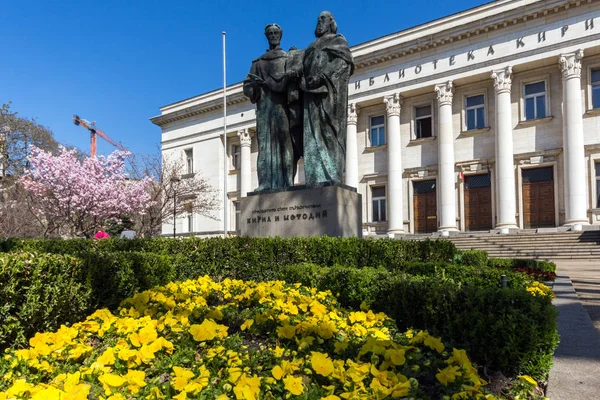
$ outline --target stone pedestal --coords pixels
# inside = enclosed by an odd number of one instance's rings
[[[319,187],[296,186],[285,191],[269,193],[248,193],[247,197],[241,199],[241,208],[240,223],[242,236],[263,237],[305,237],[326,235],[333,237],[348,237],[353,236],[362,237],[362,204],[361,195],[353,188],[343,185],[332,185]]]

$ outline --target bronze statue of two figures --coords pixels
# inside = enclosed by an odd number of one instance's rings
[[[354,70],[353,59],[346,39],[338,33],[333,15],[325,11],[319,15],[315,32],[316,40],[305,50],[290,49],[287,53],[279,48],[283,30],[276,24],[266,25],[265,34],[269,42],[269,50],[253,62],[250,72],[244,82],[244,93],[256,106],[258,153],[257,169],[259,186],[255,191],[260,192],[281,190],[292,186],[299,158],[304,157],[305,184],[309,186],[342,183],[345,159],[348,94],[348,81]]]

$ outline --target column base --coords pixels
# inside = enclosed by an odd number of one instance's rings
[[[583,219],[579,218],[580,219],[574,219],[566,220],[563,225],[564,226],[583,225],[590,225],[589,220],[588,218]]]
[[[503,229],[516,230],[520,230],[520,229],[516,224],[512,223],[499,223],[493,228],[496,229]]]
[[[437,229],[439,233],[446,232],[459,232],[459,229],[455,226],[449,226],[445,227],[443,226]]]
[[[387,232],[388,235],[400,234],[404,234],[405,233],[404,229],[397,228],[399,229],[388,229]]]
[[[584,227],[588,227],[591,226],[588,219],[572,219],[564,222],[563,227],[571,228],[567,230],[578,232],[582,231],[587,229]]]

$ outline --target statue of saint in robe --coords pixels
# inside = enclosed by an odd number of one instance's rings
[[[318,38],[304,51],[302,77],[300,84],[304,98],[303,132],[305,181],[307,185],[327,183],[342,183],[345,160],[348,95],[348,82],[355,69],[351,52],[344,36],[337,34],[337,25],[332,14],[324,10],[319,16],[314,35]]]
[[[294,58],[279,47],[283,30],[276,24],[269,24],[265,29],[265,35],[269,42],[269,48],[265,54],[253,61],[250,71],[243,84],[244,93],[256,107],[256,115],[258,151],[257,169],[259,186],[256,191],[264,191],[282,189],[292,186],[298,159],[301,155],[301,141],[297,136],[292,137],[291,131],[298,131],[297,124],[297,107],[291,107],[296,111],[290,114],[290,103],[298,102],[301,97],[296,84],[295,91],[290,92],[290,87],[294,87],[293,82],[298,79],[294,75],[286,74],[286,64],[292,62]]]

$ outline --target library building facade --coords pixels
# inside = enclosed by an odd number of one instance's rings
[[[362,194],[363,235],[395,235],[446,232],[537,230],[547,228],[576,229],[600,228],[600,0],[499,0],[351,47],[356,67],[348,86],[348,113],[344,183]],[[177,216],[175,230],[183,235],[209,236],[223,234],[225,212],[230,233],[240,232],[240,199],[258,187],[256,168],[257,154],[255,107],[243,93],[241,82],[227,87],[227,149],[223,137],[223,90],[217,90],[165,106],[151,121],[162,128],[161,146],[164,158],[184,160],[186,177],[198,173],[221,192],[227,180],[227,203],[214,219],[192,214]],[[303,184],[302,159],[294,182]],[[163,225],[163,234],[173,233],[173,225]]]

